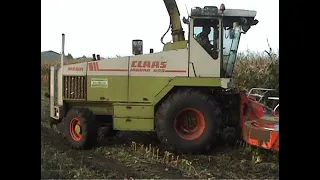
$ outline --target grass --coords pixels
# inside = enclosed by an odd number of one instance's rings
[[[137,178],[153,178],[176,179],[199,178],[222,179],[220,178],[235,179],[278,179],[279,175],[279,168],[278,155],[271,152],[259,149],[243,144],[230,148],[222,147],[207,155],[183,155],[178,156],[172,153],[166,151],[155,140],[154,134],[134,132],[121,132],[116,137],[100,139],[98,147],[91,150],[83,151],[75,151],[70,148],[61,134],[61,127],[58,127],[53,130],[48,127],[49,107],[49,100],[42,95],[49,90],[45,86],[41,90],[41,131],[41,178],[82,178],[108,179]],[[269,57],[263,54],[246,52],[246,54],[239,54],[239,60],[236,62],[234,79],[238,89],[247,90],[253,87],[278,88],[279,84],[278,78],[279,72],[278,68],[279,62],[278,56]],[[41,71],[42,83],[46,84],[50,65],[60,62],[42,62]],[[79,60],[70,60],[66,63],[75,63],[80,62]]]

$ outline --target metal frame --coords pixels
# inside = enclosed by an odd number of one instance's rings
[[[250,96],[259,97],[258,103],[259,102],[260,102],[267,92],[271,91],[275,91],[276,89],[260,88],[252,88],[247,94],[248,98]],[[251,93],[254,91],[264,91],[260,94],[256,93]]]
[[[264,96],[265,98],[265,94],[270,91],[275,91],[275,89],[261,88],[252,88],[247,94],[248,98],[250,96],[258,97],[259,98],[258,102],[260,103],[263,98]],[[279,101],[279,97],[268,97],[268,100],[274,100]],[[273,109],[274,113],[279,107],[279,102]],[[256,93],[252,93],[255,91],[262,91],[262,93],[260,94]]]
[[[62,81],[64,62],[64,54],[65,38],[65,34],[62,34],[62,45],[61,56],[60,67],[59,65],[50,67],[50,113],[50,117],[54,119],[59,119],[63,116],[61,115],[63,103],[62,99],[61,95],[62,97],[61,91],[62,93]],[[56,99],[58,97],[57,101],[56,103]]]
[[[279,101],[279,97],[268,97],[269,100],[275,100]],[[279,102],[275,107],[273,111],[276,111],[279,107]]]

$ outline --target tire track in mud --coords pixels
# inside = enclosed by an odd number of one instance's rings
[[[58,150],[65,152],[68,156],[76,160],[82,160],[85,165],[89,168],[93,170],[96,170],[100,172],[104,172],[109,169],[110,170],[118,173],[122,175],[122,178],[139,177],[140,175],[131,169],[126,168],[126,167],[121,164],[120,164],[115,160],[106,157],[94,152],[91,150],[83,150],[79,151],[71,149],[70,148],[62,135],[60,135],[52,130],[47,128],[42,125],[41,128],[42,137],[41,140],[43,144],[51,146],[57,149]]]
[[[64,152],[71,158],[78,161],[82,161],[82,162],[87,168],[107,174],[109,171],[114,172],[120,177],[116,178],[150,178],[152,177],[146,177],[150,172],[155,173],[155,171],[158,177],[169,179],[179,179],[184,178],[183,174],[179,170],[175,169],[174,170],[170,168],[170,172],[166,170],[167,168],[163,166],[159,167],[160,164],[158,164],[154,167],[149,167],[149,169],[145,169],[140,172],[126,166],[120,162],[114,159],[106,157],[99,153],[92,150],[82,150],[78,151],[70,148],[62,134],[58,130],[48,127],[45,122],[41,122],[41,143],[55,148],[56,149]]]

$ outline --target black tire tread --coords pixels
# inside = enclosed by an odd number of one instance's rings
[[[87,108],[73,108],[72,110],[71,108],[67,114],[65,121],[65,135],[73,149],[88,149],[94,146],[97,140],[98,134],[97,129],[98,129],[94,114],[93,115],[92,111]],[[78,117],[81,122],[81,125],[84,132],[83,131],[83,136],[82,140],[78,142],[74,141],[70,134],[69,130],[69,126],[70,122],[74,117]]]
[[[167,149],[174,152],[179,153],[194,153],[192,154],[202,153],[208,151],[215,142],[216,134],[219,130],[221,119],[221,111],[218,103],[214,100],[213,96],[208,95],[201,92],[202,91],[192,89],[192,88],[186,89],[180,89],[174,93],[171,94],[161,103],[156,112],[155,118],[156,130],[158,137],[162,143],[164,143]],[[187,149],[179,147],[179,143],[170,141],[170,138],[165,129],[167,121],[166,115],[169,109],[176,105],[185,99],[189,99],[187,98],[197,99],[201,101],[205,104],[212,109],[213,116],[215,117],[214,124],[214,132],[211,133],[211,137],[206,139],[201,148]]]

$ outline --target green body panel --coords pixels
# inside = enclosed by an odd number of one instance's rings
[[[114,106],[113,127],[116,130],[125,130],[146,131],[153,131],[154,129],[154,107],[153,105],[149,105],[133,103],[115,103]]]
[[[221,85],[221,78],[203,77],[176,77],[171,80],[171,82],[167,85],[180,86],[187,86],[196,87],[194,86],[203,87],[220,87]]]
[[[151,120],[154,116],[154,106],[152,105],[135,104],[131,104],[125,103],[120,104],[116,103],[118,104],[114,104],[114,117],[118,117],[120,118],[124,117],[137,118],[151,118]]]
[[[129,102],[137,102],[152,103],[155,96],[169,83],[171,78],[169,77],[150,77],[138,76],[140,77],[134,76],[136,77],[129,77]]]
[[[94,114],[99,115],[113,115],[114,111],[113,105],[112,103],[102,102],[86,102],[80,101],[82,102],[74,101],[70,101],[66,100],[65,103],[67,103],[69,108],[70,107],[77,108],[77,107],[81,108],[81,107],[90,109]]]
[[[174,86],[180,86],[203,87],[221,87],[221,82],[220,78],[207,78],[191,77],[193,78],[187,77],[176,77],[172,78],[168,77],[145,77],[141,76],[139,77],[129,77],[129,102],[136,102],[157,104]]]
[[[221,79],[219,78],[212,78],[186,77],[176,77],[172,79],[168,85],[159,92],[155,98],[154,97],[153,104],[155,105],[167,94],[168,94],[173,87],[178,86],[183,87],[181,86],[188,87],[221,87]]]
[[[154,120],[152,119],[145,119],[127,118],[113,118],[113,129],[115,130],[119,130],[136,131],[153,131],[154,129]]]
[[[128,77],[126,76],[88,76],[87,81],[87,101],[100,101],[119,102],[127,102],[128,98]],[[102,87],[104,86],[99,86],[95,85],[93,88],[91,82],[93,80],[99,80],[99,79],[108,81],[108,86]],[[104,97],[104,99],[102,98],[100,97]]]
[[[184,41],[179,41],[171,43],[166,43],[163,48],[163,51],[168,51],[172,50],[183,49],[187,48],[187,45],[188,41],[186,40]]]

